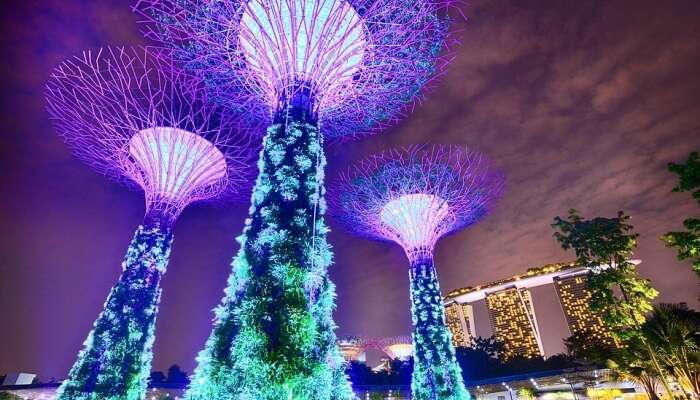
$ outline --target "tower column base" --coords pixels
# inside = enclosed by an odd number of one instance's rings
[[[409,270],[411,306],[413,326],[414,368],[412,379],[412,390],[413,398],[417,400],[467,400],[471,397],[465,388],[460,368],[455,356],[455,351],[445,321],[445,314],[442,298],[431,252],[426,249],[417,249],[413,251],[407,251],[411,260],[411,265]]]

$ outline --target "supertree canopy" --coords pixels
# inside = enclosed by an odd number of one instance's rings
[[[392,337],[380,339],[378,342],[380,349],[392,359],[405,360],[412,356],[413,350],[412,340],[410,336],[399,336],[397,337]]]
[[[342,355],[346,361],[356,361],[365,362],[366,358],[366,342],[365,338],[356,336],[346,336],[342,337],[339,337],[337,341],[340,351]]]
[[[250,179],[248,164],[253,153],[247,143],[247,130],[220,108],[207,104],[201,81],[172,69],[169,52],[152,48],[108,48],[95,52],[86,52],[65,62],[55,69],[46,87],[48,110],[57,129],[77,156],[100,172],[145,192],[146,210],[144,221],[137,229],[122,265],[123,271],[118,282],[113,288],[68,377],[59,389],[59,399],[143,399],[151,364],[155,322],[161,290],[158,284],[167,267],[173,235],[173,225],[183,208],[194,201],[233,198]]]
[[[353,397],[336,342],[332,313],[335,306],[335,289],[327,274],[333,254],[326,240],[323,138],[343,138],[370,131],[392,121],[416,96],[442,63],[441,51],[447,36],[447,18],[443,15],[447,4],[426,0],[140,0],[134,9],[146,18],[147,35],[173,49],[183,68],[201,75],[208,84],[210,98],[249,120],[269,124],[258,166],[260,170],[252,198],[250,214],[222,303],[216,310],[214,329],[199,357],[195,377],[186,395],[190,399],[345,399]]]
[[[341,176],[332,196],[332,209],[351,231],[362,236],[394,242],[403,247],[410,262],[409,276],[412,308],[414,368],[412,384],[413,397],[417,399],[468,399],[469,395],[464,386],[449,332],[446,327],[442,298],[433,259],[433,248],[440,237],[473,224],[486,215],[494,201],[500,195],[503,185],[503,176],[489,168],[488,162],[479,154],[456,147],[435,146],[431,148],[419,147],[392,151],[372,157],[360,163]]]
[[[148,36],[175,48],[179,58],[186,67],[204,75],[219,99],[247,116],[269,121],[286,114],[285,107],[302,105],[305,110],[321,120],[323,135],[328,138],[346,137],[376,131],[399,115],[443,64],[446,57],[440,54],[448,37],[446,11],[450,0],[232,0],[214,1],[192,0],[140,0],[135,9],[146,18]]]

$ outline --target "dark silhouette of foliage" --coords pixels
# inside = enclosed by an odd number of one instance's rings
[[[393,359],[390,364],[390,370],[387,371],[373,372],[371,368],[364,363],[355,361],[349,362],[346,372],[353,385],[358,386],[386,385],[405,386],[410,385],[411,381],[411,375],[413,371],[413,358],[405,360]]]
[[[679,192],[692,191],[692,195],[700,204],[700,157],[698,152],[691,152],[686,163],[687,164],[682,164],[668,163],[668,170],[673,173],[679,175],[679,184],[673,188],[673,192]]]
[[[689,260],[692,262],[692,267],[696,274],[700,277],[700,219],[696,218],[688,218],[683,221],[683,226],[688,230],[676,232],[669,232],[659,238],[668,246],[675,248],[677,252],[677,258],[682,261]],[[686,164],[677,164],[671,163],[667,166],[669,171],[678,175],[679,179],[678,185],[672,189],[675,192],[682,192],[691,191],[694,199],[700,204],[700,157],[697,152],[693,152],[689,156]]]
[[[574,359],[564,354],[555,355],[545,360],[540,357],[529,358],[517,356],[504,361],[499,358],[499,354],[503,351],[503,344],[492,338],[476,338],[470,347],[457,347],[456,352],[457,359],[462,369],[465,381],[471,381],[550,370],[555,370],[575,367]]]
[[[173,364],[168,368],[167,379],[167,383],[182,383],[186,384],[190,382],[186,372],[182,371],[179,365]]]
[[[166,382],[167,378],[163,372],[161,371],[152,371],[150,375],[149,380],[150,384],[161,384],[165,382]]]
[[[590,365],[600,367],[604,367],[611,353],[616,351],[615,346],[602,340],[599,336],[587,330],[576,332],[569,337],[564,339],[564,343],[567,349],[567,354],[578,363],[585,365]]]

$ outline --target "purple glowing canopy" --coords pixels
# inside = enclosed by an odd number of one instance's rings
[[[387,354],[392,359],[397,359],[404,360],[413,355],[413,348],[412,337],[408,336],[399,336],[393,337],[385,338],[380,341],[381,350]]]
[[[365,159],[341,175],[330,191],[330,212],[336,215],[350,231],[362,236],[396,242],[407,251],[424,250],[431,252],[437,240],[442,236],[466,227],[476,222],[486,215],[502,192],[504,181],[503,175],[489,167],[489,162],[481,154],[456,146],[435,145],[431,147],[416,146],[401,150],[393,150]]]
[[[128,185],[142,188],[146,193],[147,210],[158,208],[176,217],[185,206],[194,201],[231,198],[250,186],[251,159],[254,155],[249,140],[253,129],[242,126],[239,121],[228,116],[223,109],[208,104],[202,82],[173,68],[169,51],[153,48],[108,48],[93,52],[88,51],[63,63],[55,69],[46,87],[48,110],[57,129],[77,156],[101,173]]]
[[[450,0],[313,0],[140,0],[135,9],[146,17],[148,36],[174,48],[178,58],[188,68],[204,76],[216,98],[257,121],[269,122],[282,101],[301,88],[310,94],[313,111],[318,114],[325,137],[344,137],[374,131],[395,119],[442,65],[445,57],[440,55],[447,36],[447,20],[443,15]]]

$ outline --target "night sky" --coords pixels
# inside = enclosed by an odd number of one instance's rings
[[[423,142],[464,144],[489,156],[507,174],[507,193],[491,215],[478,225],[439,242],[436,257],[443,292],[514,275],[530,267],[573,259],[552,240],[551,220],[574,206],[586,216],[611,216],[620,209],[628,213],[641,236],[636,256],[644,261],[638,270],[661,291],[660,302],[686,302],[697,308],[698,282],[687,263],[676,262],[675,253],[656,238],[667,230],[680,229],[683,218],[700,212],[688,194],[670,194],[676,178],[665,170],[667,162],[683,162],[690,151],[700,149],[700,2],[695,0],[651,1],[567,1],[472,0],[461,7],[468,20],[460,23],[454,61],[407,118],[388,131],[328,149],[330,180],[351,161],[383,149]],[[2,88],[0,168],[3,195],[0,199],[0,373],[19,370],[39,373],[42,378],[64,377],[118,276],[125,250],[144,213],[143,195],[110,182],[73,157],[48,121],[41,90],[53,66],[71,55],[108,44],[127,45],[144,43],[128,1],[14,0],[2,17]],[[220,207],[195,205],[186,210],[179,220],[157,324],[154,369],[163,369],[176,362],[189,372],[210,330],[211,309],[219,302],[248,204]],[[410,333],[407,263],[399,246],[350,237],[332,220],[336,262],[331,274],[338,287],[338,334],[385,336]],[[559,351],[564,328],[553,290],[539,289],[533,293],[549,354]]]

